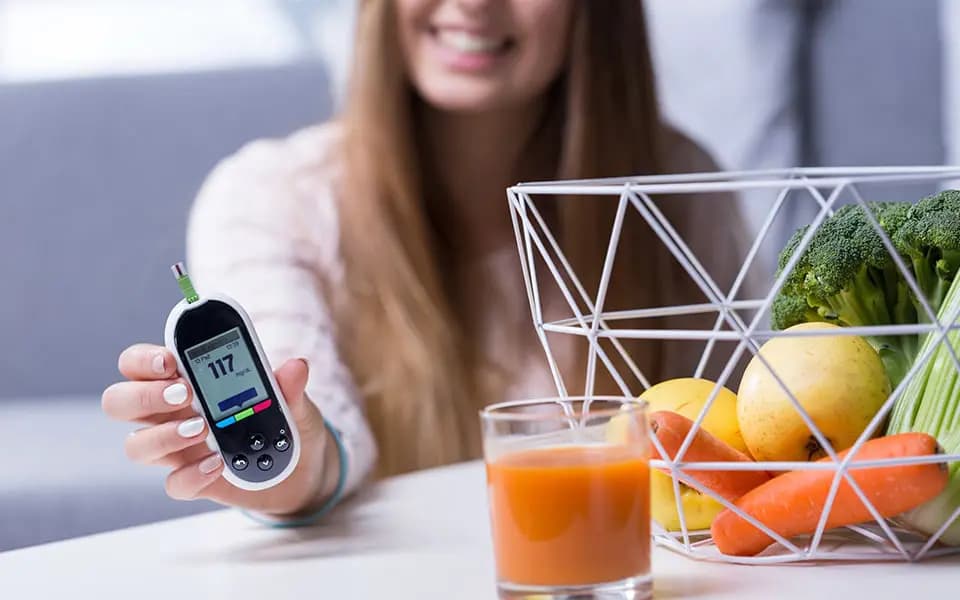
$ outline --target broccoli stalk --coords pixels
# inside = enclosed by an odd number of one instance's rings
[[[775,329],[782,329],[801,322],[822,321],[845,326],[864,326],[894,324],[916,324],[917,318],[916,309],[906,284],[880,237],[860,207],[852,205],[843,207],[821,225],[775,300],[772,312],[772,324]],[[875,336],[868,339],[880,355],[892,384],[897,385],[907,372],[917,352],[918,340],[916,335],[899,336]],[[886,233],[891,237],[905,220],[909,204],[870,204],[871,210]],[[803,228],[795,233],[780,256],[778,273],[782,272],[805,232]]]

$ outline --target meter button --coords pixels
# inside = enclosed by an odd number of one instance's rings
[[[259,451],[263,449],[265,445],[265,441],[264,436],[258,433],[256,433],[249,436],[248,441],[249,448],[254,452]]]
[[[286,436],[281,435],[274,440],[274,447],[277,451],[282,452],[286,451],[289,447],[289,442]]]
[[[251,407],[237,413],[233,416],[236,423],[254,414],[253,408]]]
[[[241,471],[247,468],[249,463],[247,457],[242,454],[238,454],[233,457],[232,461],[232,465],[235,470]]]
[[[273,461],[272,457],[268,454],[263,454],[258,458],[257,463],[258,467],[262,470],[265,471],[269,470],[273,466]]]

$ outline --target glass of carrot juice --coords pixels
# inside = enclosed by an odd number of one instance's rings
[[[590,597],[643,599],[652,597],[649,469],[650,450],[644,402],[604,396],[510,402],[489,406],[481,412],[491,522],[499,596],[504,599]]]

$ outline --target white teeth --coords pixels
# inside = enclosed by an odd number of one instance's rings
[[[458,30],[442,30],[437,33],[437,41],[450,48],[462,52],[488,52],[500,49],[504,42],[504,38],[496,38],[484,37]]]

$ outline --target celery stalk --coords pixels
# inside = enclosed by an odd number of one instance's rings
[[[947,454],[960,454],[960,373],[946,344],[940,343],[929,360],[918,372],[894,407],[888,427],[888,434],[910,431],[924,432],[934,436]],[[905,525],[931,535],[936,532],[960,505],[960,461],[949,464],[949,481],[945,490],[934,499],[903,515],[898,519]],[[951,317],[960,305],[960,276],[955,278],[937,316],[942,320]],[[940,541],[949,545],[960,545],[960,517],[941,536]],[[925,338],[917,356],[923,356],[937,341],[938,334],[931,333]],[[960,331],[951,331],[946,338],[960,356]]]
[[[947,487],[938,496],[898,518],[902,524],[930,535],[936,533],[945,522],[960,505],[960,461],[949,464],[949,479]],[[960,545],[960,517],[945,530],[939,539],[941,543],[953,546]],[[954,447],[960,446],[960,436],[954,434],[945,436]]]

